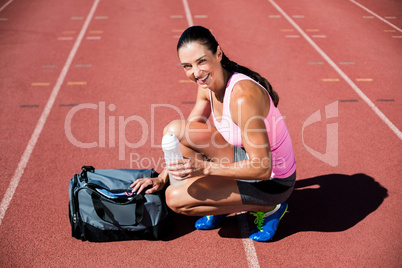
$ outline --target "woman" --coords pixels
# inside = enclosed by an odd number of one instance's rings
[[[197,229],[212,229],[219,225],[226,215],[236,212],[247,211],[256,216],[257,228],[250,234],[250,238],[256,241],[269,241],[276,231],[277,225],[287,209],[286,201],[293,190],[296,176],[296,166],[291,142],[286,125],[277,108],[279,97],[266,79],[254,72],[229,60],[209,30],[200,26],[193,26],[184,31],[177,44],[177,53],[187,77],[198,85],[197,101],[187,121],[174,121],[164,128],[164,133],[174,133],[179,139],[184,159],[173,162],[156,178],[138,180],[132,184],[133,191],[141,191],[148,186],[152,187],[145,193],[152,193],[163,188],[168,181],[168,172],[178,180],[188,180],[184,186],[177,187],[169,186],[166,191],[166,201],[170,208],[177,213],[195,216],[204,216],[195,223]],[[215,127],[206,123],[211,114]]]

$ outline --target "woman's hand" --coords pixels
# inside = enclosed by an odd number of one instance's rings
[[[138,179],[133,183],[129,186],[132,188],[132,192],[140,193],[146,188],[150,186],[152,187],[145,191],[145,194],[150,194],[159,191],[163,188],[165,184],[164,180],[158,177],[156,178],[144,178]]]
[[[207,162],[200,160],[196,160],[192,158],[187,158],[189,159],[181,159],[173,161],[168,163],[167,168],[169,172],[173,177],[175,179],[179,181],[190,178],[199,176],[204,175],[205,163]]]

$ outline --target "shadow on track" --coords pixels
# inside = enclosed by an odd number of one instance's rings
[[[388,195],[388,191],[371,177],[364,174],[345,175],[341,174],[330,174],[311,178],[298,180],[294,191],[288,201],[289,207],[288,212],[281,221],[280,225],[272,241],[277,241],[299,232],[307,231],[330,232],[338,232],[346,230],[354,226],[377,209]],[[230,217],[223,225],[219,233],[222,237],[235,238],[245,238],[239,232],[236,218],[241,216]],[[253,219],[249,214],[247,218],[251,228]]]
[[[163,241],[167,241],[174,240],[185,235],[190,233],[196,230],[194,226],[196,220],[200,217],[194,217],[177,214],[170,210],[171,214],[170,218],[171,222],[169,228],[169,232],[162,237],[161,240]]]

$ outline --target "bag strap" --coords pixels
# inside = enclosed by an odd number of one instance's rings
[[[144,214],[144,209],[145,199],[143,194],[138,194],[135,196],[135,200],[136,198],[138,202],[137,202],[135,214],[136,216],[136,224],[134,225],[138,225],[141,221],[142,222]]]

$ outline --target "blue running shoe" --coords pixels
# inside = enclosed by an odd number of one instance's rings
[[[208,230],[216,228],[228,214],[225,214],[221,215],[211,215],[205,216],[197,220],[195,224],[195,228],[199,230]]]
[[[271,211],[266,213],[262,212],[251,212],[249,213],[257,217],[254,222],[258,227],[250,234],[249,238],[255,241],[264,242],[272,239],[277,229],[279,222],[284,215],[287,210],[288,206],[286,202],[281,203],[283,204],[278,205]],[[270,215],[265,215],[268,214]]]

